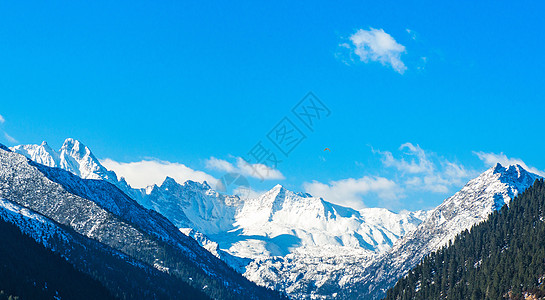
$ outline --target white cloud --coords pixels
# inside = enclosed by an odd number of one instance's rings
[[[408,161],[404,158],[398,159],[394,158],[393,153],[386,151],[382,152],[378,151],[377,152],[383,155],[383,164],[388,167],[395,167],[397,170],[408,173],[421,173],[432,172],[434,168],[433,163],[427,159],[427,155],[423,149],[410,143],[405,143],[400,146],[399,150],[407,149],[409,151],[405,153],[408,154],[410,158],[410,161]]]
[[[401,54],[406,52],[405,46],[402,45],[396,42],[396,40],[382,29],[377,29],[371,28],[368,30],[360,29],[355,33],[349,37],[352,45],[345,43],[341,43],[340,47],[349,49],[360,58],[360,60],[366,63],[369,61],[375,61],[379,62],[383,65],[389,65],[398,73],[403,74],[407,69],[407,68],[401,59]]]
[[[211,185],[217,182],[217,179],[210,175],[204,172],[191,169],[183,164],[157,160],[144,160],[136,162],[123,163],[109,159],[99,160],[107,169],[115,171],[118,176],[124,177],[129,184],[133,187],[140,188],[155,184],[159,185],[164,181],[167,176],[174,178],[177,182],[182,183],[188,180],[199,182],[207,181]]]
[[[497,162],[504,166],[514,165],[517,164],[521,166],[525,169],[535,174],[545,177],[545,171],[542,171],[534,167],[528,166],[525,162],[518,158],[511,158],[507,157],[503,152],[498,154],[492,153],[478,152],[474,151],[473,153],[479,157],[485,164],[490,167],[496,165]]]
[[[268,180],[280,180],[285,179],[284,175],[278,170],[270,167],[264,164],[251,164],[247,162],[243,159],[239,157],[236,158],[236,165],[233,165],[232,163],[222,159],[211,157],[205,161],[205,164],[208,169],[222,171],[232,173],[238,173],[242,175],[259,179]]]
[[[235,172],[236,168],[229,162],[225,160],[220,159],[213,157],[211,157],[205,161],[205,167],[212,170],[216,170],[228,172]]]
[[[12,143],[18,143],[18,140],[17,140],[11,136],[6,132],[4,130],[4,135],[7,140]]]
[[[364,201],[363,197],[370,193],[374,193],[382,200],[389,201],[401,198],[403,191],[394,181],[381,177],[372,177],[366,176],[357,179],[351,178],[335,181],[331,181],[327,184],[316,181],[303,183],[303,187],[306,192],[314,196],[322,197],[327,201],[340,205],[351,207],[356,209],[360,209],[365,207]]]
[[[478,175],[477,171],[465,167],[432,152],[424,150],[418,144],[406,143],[401,145],[395,154],[389,151],[372,150],[380,155],[383,165],[387,168],[393,169],[394,173],[390,175],[366,176],[359,178],[350,178],[324,183],[316,181],[306,182],[302,185],[305,191],[315,196],[319,196],[330,202],[359,209],[365,206],[364,200],[366,196],[376,195],[383,206],[396,210],[400,204],[399,200],[412,193],[419,192],[428,192],[445,194],[451,193],[453,188],[458,188],[471,178]],[[357,161],[356,165],[362,165]],[[386,175],[388,170],[384,170]]]
[[[399,149],[402,152],[397,159],[390,151],[373,151],[382,155],[382,161],[385,166],[394,168],[401,172],[399,176],[404,182],[405,187],[418,190],[424,190],[439,193],[448,193],[450,187],[461,185],[468,179],[473,176],[477,175],[476,171],[466,169],[465,167],[456,163],[449,161],[445,158],[434,153],[423,150],[419,145],[415,145],[411,143],[406,143],[401,145]]]
[[[10,135],[5,131],[1,129],[0,128],[0,132],[3,133],[4,137],[8,142],[13,143],[18,143],[18,142],[15,138]],[[0,125],[2,125],[6,122],[5,118],[1,115],[0,116]]]

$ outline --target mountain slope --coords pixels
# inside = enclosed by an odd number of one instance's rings
[[[545,273],[545,183],[539,179],[533,186],[510,202],[509,208],[505,207],[491,215],[488,220],[459,235],[453,243],[427,257],[405,277],[400,280],[388,293],[387,299],[498,299],[502,298],[519,299],[534,299],[545,296],[545,287],[543,280]]]
[[[188,235],[198,241],[202,246],[259,285],[283,291],[296,298],[355,298],[372,299],[382,297],[385,291],[426,255],[444,245],[462,231],[487,218],[489,214],[500,208],[516,195],[526,189],[538,176],[527,172],[519,166],[504,167],[499,164],[469,182],[464,188],[432,211],[397,214],[384,209],[372,208],[359,211],[335,205],[307,194],[290,192],[281,186],[277,186],[257,198],[241,201],[238,197],[218,194],[205,183],[186,182],[180,185],[168,177],[162,185],[148,188],[147,193],[136,191],[137,196],[133,196],[139,203],[162,214]]]
[[[154,212],[145,209],[123,193],[118,188],[103,180],[86,180],[58,168],[51,168],[31,162],[21,155],[0,149],[0,197],[39,213],[59,224],[66,226],[83,236],[94,239],[105,245],[137,259],[159,270],[167,271],[191,285],[204,291],[212,297],[225,298],[252,297],[250,298],[277,297],[275,294],[255,286],[201,247],[193,240],[183,234],[165,218]]]
[[[59,255],[47,250],[44,246],[22,233],[17,226],[0,219],[0,239],[2,246],[0,246],[0,290],[12,295],[16,295],[24,299],[51,299],[58,297],[65,299],[115,299],[108,290],[97,281],[82,272],[77,270],[69,263]]]
[[[252,280],[268,287],[288,291],[295,290],[294,284],[306,290],[304,282],[313,281],[315,269],[308,271],[306,279],[292,282],[308,264],[325,259],[334,261],[325,270],[336,269],[341,261],[353,260],[352,256],[369,258],[388,249],[405,233],[414,229],[426,216],[424,212],[398,214],[382,209],[366,209],[359,211],[335,205],[321,199],[306,194],[290,192],[279,185],[258,198],[244,201],[235,196],[223,195],[210,188],[207,183],[187,182],[180,184],[167,177],[160,186],[152,186],[145,189],[146,194],[139,190],[126,192],[141,204],[162,214],[186,234],[192,237],[212,253]],[[84,169],[88,171],[72,172],[77,175],[96,171],[95,177],[116,184],[122,190],[126,187],[123,181],[117,181],[115,173],[105,170],[87,147],[71,139],[67,139],[59,152],[79,154],[72,161],[93,161],[82,166],[67,168],[60,164],[53,164],[69,171],[73,169]],[[55,154],[48,150],[43,145],[25,145],[11,148],[36,161],[54,161]],[[281,268],[269,268],[271,263],[281,264]],[[70,145],[77,145],[78,151],[64,151],[75,147]],[[80,159],[82,152],[87,159]],[[297,261],[303,262],[294,266]]]
[[[159,186],[153,186],[140,190],[125,191],[128,186],[124,180],[118,180],[115,173],[104,168],[88,148],[77,140],[67,139],[59,151],[55,152],[44,142],[40,145],[21,145],[10,148],[15,152],[22,154],[36,162],[63,169],[83,178],[100,179],[112,183],[145,207],[156,211],[165,216],[179,228],[190,228],[207,236],[222,235],[226,232],[243,230],[247,233],[257,230],[260,236],[273,236],[278,235],[268,230],[274,228],[285,233],[286,227],[302,230],[294,236],[301,238],[298,234],[306,235],[302,244],[315,246],[328,244],[354,247],[375,252],[380,252],[391,247],[394,242],[405,233],[415,228],[427,215],[423,212],[396,214],[384,209],[366,209],[359,211],[332,204],[319,198],[312,197],[308,194],[294,193],[278,186],[256,199],[242,201],[236,196],[223,195],[215,191],[206,183],[187,182],[179,184],[169,177]],[[249,220],[257,218],[262,211],[260,205],[268,206],[268,214],[276,216],[274,221],[266,219],[258,225],[253,226]],[[310,217],[314,222],[301,223],[290,223],[287,219],[297,220],[299,212],[306,213],[308,210],[318,212]],[[270,207],[273,200],[285,209],[280,210]],[[337,226],[334,235],[327,232]],[[308,230],[314,230],[312,239]],[[72,164],[62,163],[69,160]],[[64,157],[61,161],[55,157]],[[270,226],[265,231],[263,226]]]
[[[63,226],[44,216],[10,201],[5,199],[0,199],[0,220],[10,223],[18,227],[21,232],[53,252],[59,254],[78,269],[98,280],[115,296],[122,299],[157,298],[155,299],[189,297],[193,299],[208,299],[208,297],[199,290],[193,288],[183,281],[134,259],[125,254],[79,234],[68,228]]]
[[[12,152],[21,154],[35,162],[49,167],[58,168],[68,171],[77,176],[83,179],[94,179],[106,181],[116,186],[125,193],[135,199],[140,199],[145,192],[144,190],[131,188],[123,178],[119,179],[115,173],[106,169],[93,154],[89,148],[77,140],[67,138],[64,142],[59,151],[53,150],[45,141],[38,145],[28,144],[30,145],[20,145],[9,148]]]
[[[458,192],[433,210],[428,218],[413,231],[404,236],[391,250],[376,259],[367,267],[359,273],[356,278],[345,287],[341,296],[353,299],[360,299],[364,298],[375,299],[383,297],[386,290],[392,286],[425,256],[445,245],[458,234],[474,225],[487,219],[490,214],[504,205],[509,204],[510,200],[531,186],[539,176],[528,172],[518,165],[504,167],[498,164],[476,178],[470,181]]]

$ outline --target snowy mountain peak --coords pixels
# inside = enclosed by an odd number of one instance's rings
[[[280,184],[277,184],[271,189],[266,193],[269,193],[279,195],[286,195],[286,193],[290,195],[294,195],[298,197],[305,198],[314,198],[318,199],[319,198],[315,197],[308,193],[302,192],[298,192],[287,189],[286,187]]]
[[[102,179],[119,186],[123,190],[127,190],[126,182],[119,182],[115,173],[102,166],[98,160],[93,154],[90,149],[77,140],[69,138],[64,141],[62,146],[58,152],[53,150],[45,140],[39,145],[32,144],[26,145],[20,145],[9,148],[14,152],[21,154],[38,163],[51,167],[61,168],[70,172],[84,179]]]
[[[321,198],[314,197],[311,195],[307,193],[300,192],[296,192],[288,189],[282,185],[281,184],[277,184],[271,189],[262,195],[264,199],[269,199],[274,195],[279,202],[283,199],[281,198],[293,199],[294,197],[299,198],[314,198],[316,202],[321,200]]]
[[[201,192],[207,192],[212,189],[205,180],[203,183],[202,183],[190,180],[185,181],[181,184],[177,182],[173,177],[167,176],[163,182],[158,188],[163,189],[161,190],[170,189],[184,189]],[[148,189],[150,188],[149,186]]]
[[[65,152],[70,154],[70,156],[75,158],[78,157],[83,160],[86,157],[90,157],[88,158],[98,165],[100,164],[98,161],[91,152],[90,149],[83,144],[79,141],[71,138],[67,138],[63,144],[60,150],[61,154]]]
[[[66,148],[73,148],[75,146],[79,147],[81,143],[77,140],[72,138],[66,138],[64,142],[62,147],[61,148],[61,149]]]
[[[202,182],[202,183],[190,180],[188,180],[183,183],[183,186],[190,187],[194,189],[202,190],[203,191],[207,191],[211,189],[211,188],[207,182],[205,181]]]
[[[515,164],[504,166],[499,163],[497,163],[494,167],[490,168],[487,172],[491,172],[495,174],[501,174],[505,178],[516,179],[535,178],[539,178],[539,176],[530,172],[520,165],[519,164]]]
[[[259,198],[261,198],[265,200],[273,200],[273,198],[280,196],[281,198],[284,194],[285,196],[286,189],[280,184],[278,184],[276,185],[268,191],[261,195]]]
[[[535,179],[539,177],[535,174],[531,173],[518,164],[514,164],[516,165],[511,165],[505,170],[504,174],[507,176],[521,180],[530,180],[534,181]]]
[[[175,179],[169,176],[167,176],[161,185],[161,187],[166,187],[175,185],[179,184],[175,181]]]
[[[279,184],[276,184],[271,190],[271,191],[274,190],[280,190],[285,189],[283,185]]]
[[[532,185],[540,176],[529,172],[519,165],[502,166],[498,163],[467,183],[463,188],[430,212],[428,218],[414,230],[408,233],[399,241],[384,255],[379,257],[361,273],[361,277],[354,279],[354,286],[347,286],[347,290],[356,286],[362,292],[363,298],[382,298],[386,289],[394,284],[397,279],[403,276],[425,256],[445,245],[463,230],[469,229],[474,225],[487,219],[492,212],[506,205],[516,196]]]
[[[494,208],[497,209],[501,208],[505,204],[509,204],[509,201],[534,183],[534,181],[537,179],[542,177],[528,171],[518,164],[503,166],[498,162],[495,166],[486,171],[478,177],[470,181],[462,190],[462,191],[470,186],[474,189],[478,186],[487,187],[486,191],[493,194],[495,199]]]

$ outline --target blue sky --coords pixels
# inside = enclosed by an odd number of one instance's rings
[[[517,157],[537,170],[545,170],[544,141],[540,133],[545,107],[544,22],[543,3],[495,1],[444,3],[429,1],[400,3],[392,1],[300,2],[186,2],[94,1],[91,5],[70,1],[0,2],[0,142],[9,145],[46,142],[58,149],[66,137],[73,137],[88,145],[99,158],[104,159],[136,182],[144,167],[159,167],[182,178],[218,178],[228,170],[246,174],[255,191],[266,190],[278,182],[297,191],[308,191],[332,201],[353,207],[382,206],[395,210],[433,207],[495,161],[512,162]],[[239,161],[285,117],[294,118],[291,109],[311,90],[332,112],[309,130],[295,118],[295,123],[307,136],[263,182],[248,175]]]

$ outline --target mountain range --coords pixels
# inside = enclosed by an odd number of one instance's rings
[[[158,270],[177,271],[178,261],[169,261],[170,255],[156,257],[155,250],[170,253],[185,253],[194,271],[218,285],[219,278],[236,278],[222,286],[230,286],[225,293],[239,292],[244,289],[255,290],[254,297],[271,296],[267,291],[254,288],[237,276],[237,272],[258,285],[282,292],[295,299],[317,298],[378,299],[426,255],[445,245],[459,233],[482,221],[531,185],[539,177],[517,165],[507,166],[496,165],[471,181],[458,192],[433,210],[397,213],[382,208],[367,208],[359,210],[336,205],[308,194],[290,191],[280,185],[255,198],[243,200],[236,196],[220,194],[207,184],[189,181],[180,183],[169,177],[161,184],[142,189],[132,188],[125,180],[103,166],[88,148],[77,140],[67,139],[59,151],[52,150],[45,142],[40,145],[23,145],[10,148],[11,152],[3,151],[2,161],[16,161],[1,166],[0,182],[17,183],[17,187],[4,185],[0,190],[0,197],[46,217],[57,223],[73,228],[80,235],[96,241]],[[44,181],[52,181],[56,186],[44,188]],[[213,263],[218,258],[228,265]],[[132,242],[119,243],[121,237]],[[75,208],[85,207],[86,214]],[[184,269],[177,273],[186,274]]]
[[[34,162],[21,155],[2,147],[0,151],[0,197],[7,216],[3,219],[19,226],[22,231],[52,250],[58,252],[73,264],[96,275],[104,285],[119,295],[139,298],[149,293],[155,298],[178,298],[182,295],[202,292],[211,298],[280,298],[277,294],[253,284],[202,247],[194,240],[181,233],[170,221],[155,211],[144,208],[114,185],[104,180],[84,179],[60,168],[54,168]],[[134,286],[133,277],[114,273],[122,270],[141,278],[141,286]],[[60,165],[66,168],[75,166],[71,163]],[[127,289],[115,291],[125,283]],[[16,217],[9,217],[9,212],[17,212]],[[77,147],[72,153],[81,154]]]

